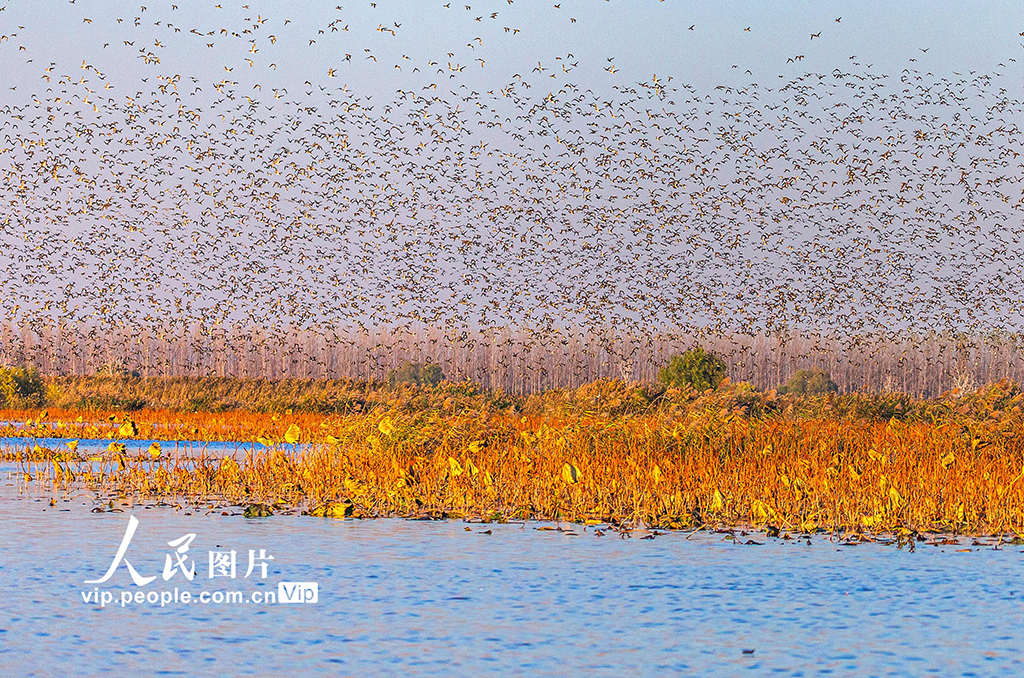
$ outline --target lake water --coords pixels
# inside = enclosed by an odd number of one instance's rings
[[[652,539],[628,538],[565,524],[575,535],[535,528],[553,525],[496,525],[388,520],[344,521],[285,515],[257,519],[136,506],[118,512],[92,513],[93,499],[83,495],[49,505],[48,497],[20,489],[6,464],[0,480],[0,675],[437,675],[657,675],[661,674],[886,675],[1020,675],[1024,670],[1020,649],[1024,635],[1024,555],[1019,547],[972,546],[969,537],[956,545],[918,546],[916,552],[873,544],[840,547],[821,534],[807,542],[747,535],[764,545],[738,545],[718,534],[669,534]],[[277,592],[281,583],[316,582],[317,603],[183,603],[180,595],[240,591],[248,602],[253,593]],[[139,523],[125,556],[140,575],[157,579],[139,588],[123,563],[104,584],[84,585],[107,572],[131,517]],[[194,533],[181,562],[195,564],[195,579],[188,581],[172,561],[169,580],[162,579],[165,561],[176,549],[169,542]],[[236,576],[209,577],[209,553],[236,551]],[[170,594],[177,587],[179,603],[120,603],[121,594]],[[111,592],[111,603],[82,599],[98,590]],[[251,549],[255,568],[246,578]]]

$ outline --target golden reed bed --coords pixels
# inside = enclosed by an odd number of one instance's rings
[[[928,402],[881,396],[786,399],[733,383],[709,393],[654,393],[639,386],[610,381],[508,402],[468,391],[406,389],[364,411],[344,415],[224,413],[24,411],[0,413],[2,418],[28,424],[1,430],[27,439],[4,449],[5,459],[18,463],[18,478],[66,492],[85,488],[103,497],[122,496],[151,500],[301,506],[315,515],[352,516],[462,517],[499,520],[527,518],[607,522],[669,528],[755,524],[784,530],[854,532],[925,531],[996,534],[1024,534],[1024,440],[1021,389],[1004,381],[971,394],[951,394]],[[65,448],[47,451],[25,437],[110,438],[109,450],[91,457]],[[238,461],[202,453],[202,441],[256,441],[260,444],[238,444]],[[157,450],[138,440],[195,440],[191,456],[170,443]]]

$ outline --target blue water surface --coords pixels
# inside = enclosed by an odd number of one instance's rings
[[[1024,555],[1019,546],[919,545],[916,551],[870,544],[842,547],[824,535],[788,540],[746,535],[764,545],[739,545],[719,534],[677,534],[642,540],[640,530],[631,537],[562,525],[574,534],[536,527],[399,520],[326,520],[287,514],[253,520],[220,512],[238,513],[237,507],[205,508],[186,516],[186,509],[114,503],[118,512],[91,513],[96,503],[87,493],[58,499],[55,503],[8,468],[0,479],[0,675],[1019,675],[1024,673]],[[116,602],[122,591],[276,591],[280,582],[314,582],[319,586],[317,604],[126,604]],[[136,587],[123,564],[105,584],[85,585],[104,574],[117,550],[132,514],[140,521],[125,557],[141,575],[158,577],[147,586]],[[183,562],[196,564],[192,582],[176,570],[164,581],[164,561],[175,549],[167,543],[194,533]],[[209,578],[209,551],[236,551],[236,577]],[[104,607],[81,594],[110,590],[116,601]],[[249,553],[274,557],[258,561],[248,578]],[[261,578],[258,562],[269,562],[266,579]]]

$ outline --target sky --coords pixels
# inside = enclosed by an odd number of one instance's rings
[[[5,78],[20,96],[41,91],[43,70],[55,62],[55,73],[73,73],[84,60],[107,74],[122,92],[131,91],[134,79],[156,72],[190,74],[212,83],[228,76],[293,90],[306,81],[329,85],[328,69],[335,69],[337,82],[365,94],[385,95],[437,73],[428,62],[466,67],[458,81],[490,88],[538,66],[559,69],[558,59],[579,64],[570,79],[594,88],[646,79],[655,74],[703,89],[756,82],[764,86],[803,72],[825,72],[844,67],[852,56],[882,72],[897,73],[914,63],[921,70],[942,73],[988,71],[1008,58],[1024,55],[1024,23],[1014,2],[681,2],[602,0],[455,2],[290,2],[164,1],[148,4],[79,0],[7,0],[0,17],[0,35],[12,36],[0,45]],[[160,57],[161,64],[146,64],[140,56],[144,49]],[[259,28],[241,38],[230,35],[256,23]]]
[[[877,331],[1020,330],[1022,323],[1019,215],[1024,208],[1020,138],[1024,23],[1010,2],[507,2],[191,2],[129,3],[9,1],[0,6],[0,176],[0,262],[5,319],[17,325],[44,319],[117,325],[266,323],[384,325],[409,322],[458,328],[492,324],[629,329],[707,325],[746,333],[802,327],[843,335]]]

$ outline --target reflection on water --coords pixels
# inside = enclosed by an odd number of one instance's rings
[[[4,526],[0,560],[0,674],[225,675],[479,675],[660,674],[667,673],[888,674],[1020,674],[1024,587],[1021,547],[971,547],[969,538],[957,545],[919,546],[915,553],[872,544],[841,548],[819,534],[811,543],[757,537],[764,545],[738,546],[706,533],[627,539],[573,527],[574,536],[529,525],[466,525],[460,522],[342,521],[280,515],[263,519],[177,513],[167,508],[126,507],[124,513],[90,513],[92,499],[84,496],[51,506],[45,497],[19,493],[13,480],[0,480],[0,520]],[[144,575],[160,574],[171,539],[195,532],[189,553],[198,566],[195,581],[158,579],[144,588],[271,590],[281,581],[319,583],[318,604],[113,606],[82,602],[83,580],[98,578],[109,566],[131,514],[141,521],[126,557]],[[237,550],[237,579],[208,579],[208,550]],[[250,548],[275,556],[265,581],[243,577]],[[106,585],[115,590],[137,590],[123,566]]]
[[[145,454],[151,443],[158,442],[166,455],[172,458],[176,455],[193,457],[203,455],[220,458],[225,456],[239,458],[250,452],[260,452],[269,448],[257,442],[236,442],[140,439],[119,439],[125,444],[128,453],[138,455]],[[78,441],[77,452],[82,457],[106,451],[113,439],[102,438],[98,439],[55,437],[0,437],[0,453],[31,450],[35,445],[57,451],[67,451],[66,444],[73,439]],[[283,443],[280,447],[286,451],[294,446]]]

